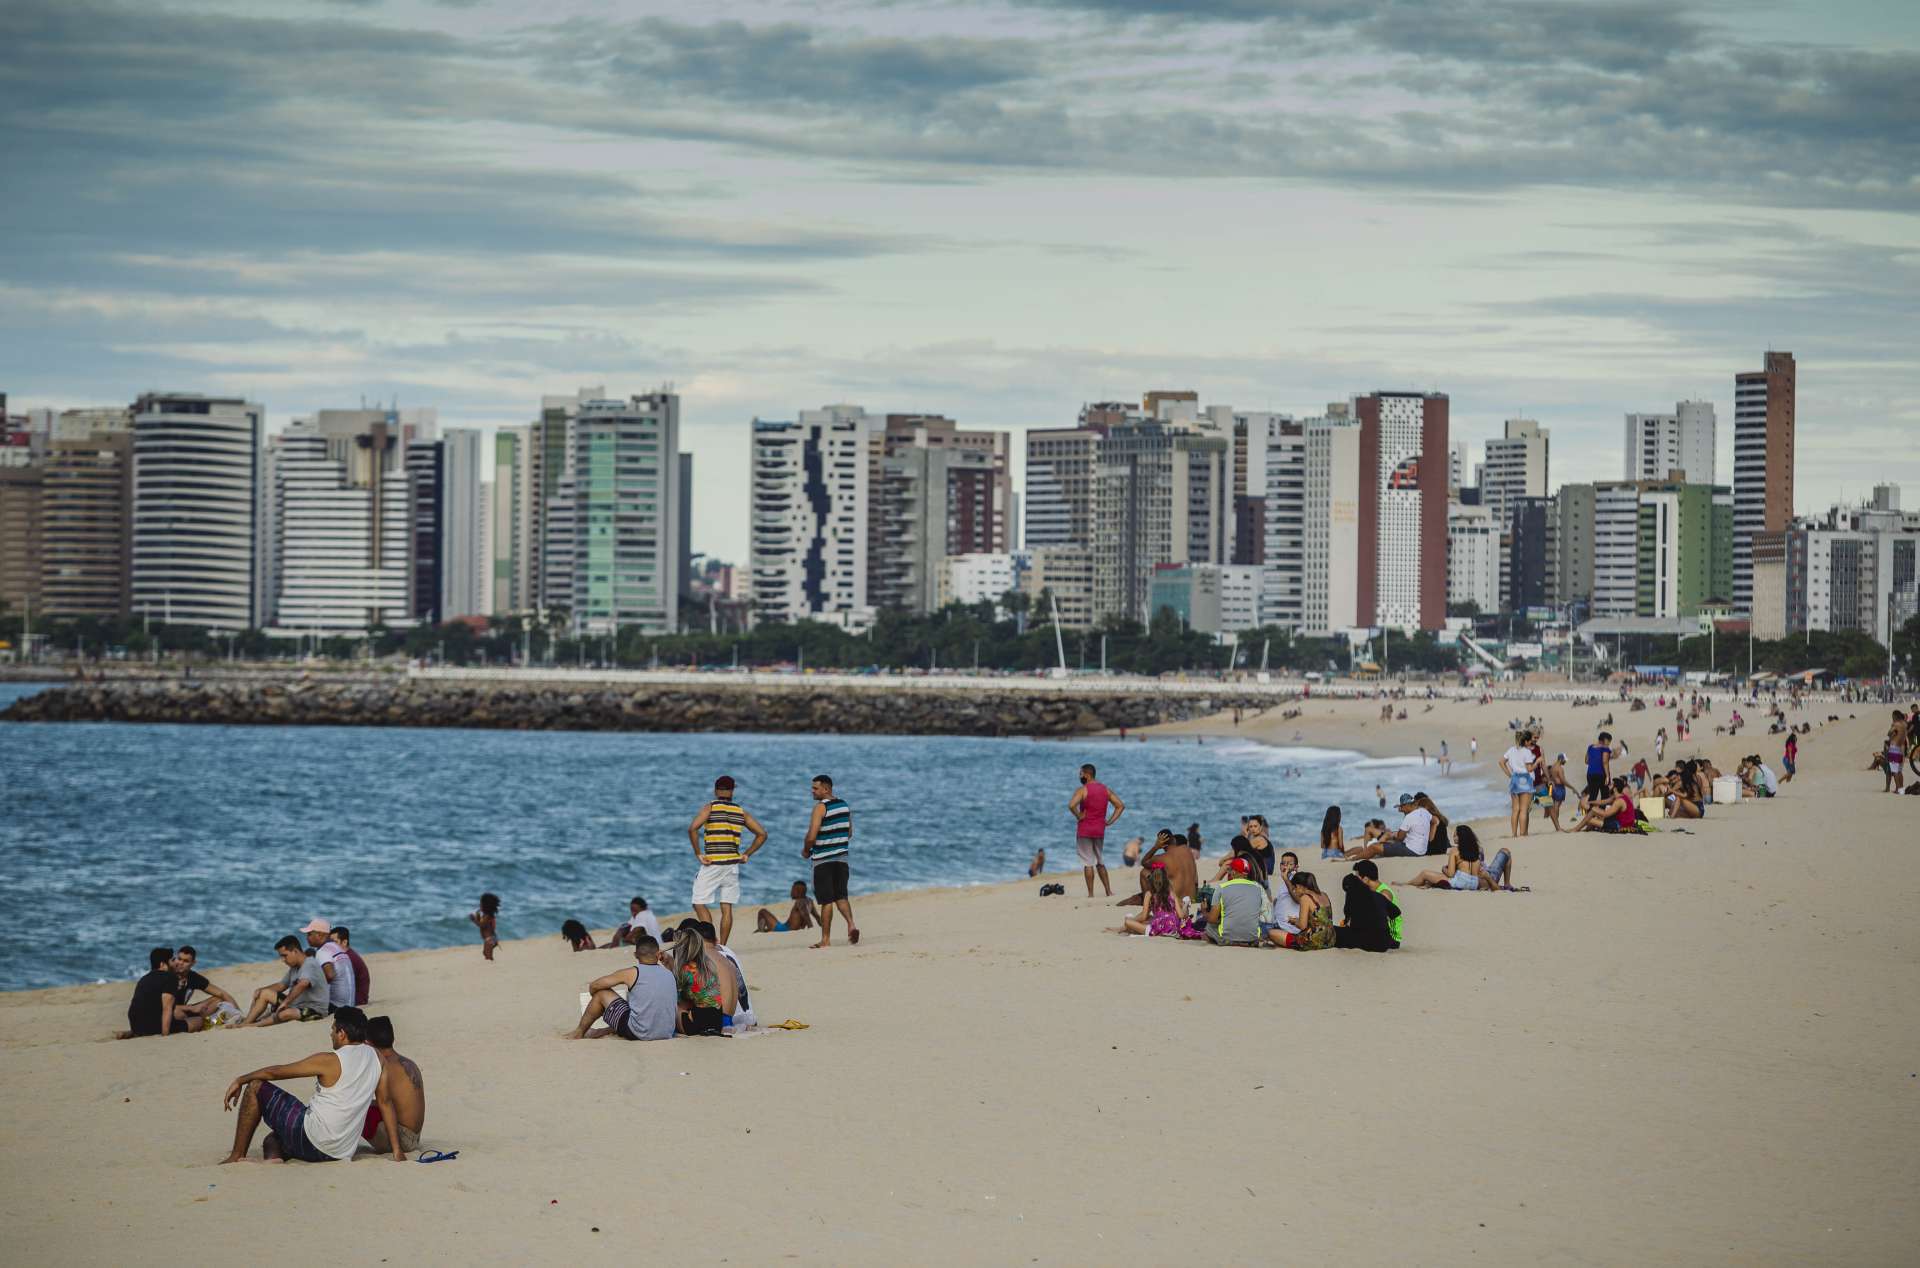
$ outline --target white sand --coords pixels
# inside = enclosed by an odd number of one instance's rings
[[[1230,950],[1108,936],[1115,909],[1080,897],[1035,899],[1036,883],[859,900],[863,944],[812,953],[809,934],[735,936],[764,1019],[800,1018],[812,1029],[733,1041],[561,1042],[583,982],[621,962],[615,953],[570,955],[558,937],[505,945],[489,966],[475,947],[372,957],[378,1000],[428,1079],[427,1146],[462,1151],[447,1165],[219,1166],[232,1130],[218,1098],[234,1074],[324,1047],[319,1026],[111,1043],[131,988],[122,984],[0,996],[0,1206],[11,1263],[253,1263],[278,1255],[399,1263],[524,1262],[662,1254],[754,1262],[1297,1262],[1330,1255],[1351,1263],[1912,1262],[1920,1235],[1920,986],[1914,934],[1920,798],[1886,798],[1860,766],[1881,729],[1879,707],[1818,706],[1805,716],[1861,714],[1802,742],[1801,775],[1773,802],[1717,810],[1683,837],[1536,836],[1518,846],[1519,895],[1403,893],[1410,945],[1396,955]],[[1577,756],[1604,707],[1448,704],[1383,734],[1364,700],[1240,727],[1240,733],[1401,753],[1446,734],[1462,762],[1472,733],[1490,767],[1513,712],[1548,714],[1550,746]],[[1662,718],[1610,708],[1636,752]],[[211,974],[237,997],[275,975],[257,966]],[[1779,738],[1753,732],[1713,750],[1778,755]],[[1187,822],[1204,807],[1139,807],[1143,821]],[[1390,881],[1418,865],[1387,861]]]

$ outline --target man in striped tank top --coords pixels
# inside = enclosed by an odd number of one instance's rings
[[[688,829],[689,840],[700,865],[692,890],[692,905],[697,919],[713,923],[709,907],[719,905],[718,940],[724,947],[730,937],[733,907],[740,899],[739,871],[742,864],[763,845],[768,835],[763,827],[733,800],[735,781],[725,774],[715,781],[713,801],[695,816]],[[743,850],[740,842],[746,830],[753,832],[753,842]]]
[[[803,855],[814,862],[814,896],[818,906],[823,937],[812,946],[820,948],[830,945],[833,913],[836,907],[846,920],[849,942],[857,944],[861,933],[855,924],[848,896],[849,863],[848,856],[852,833],[852,814],[848,804],[834,795],[832,778],[823,774],[813,778],[811,789],[815,804],[803,846]]]

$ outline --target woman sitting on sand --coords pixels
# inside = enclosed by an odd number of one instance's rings
[[[1269,933],[1269,940],[1276,945],[1298,950],[1312,950],[1325,949],[1333,945],[1334,929],[1331,900],[1320,890],[1316,879],[1310,872],[1294,872],[1288,883],[1289,896],[1299,905],[1298,933],[1289,933],[1276,929]]]
[[[1320,833],[1320,846],[1323,860],[1343,858],[1345,853],[1344,834],[1341,824],[1341,808],[1337,805],[1331,805],[1326,811]],[[1367,831],[1370,840],[1371,834],[1370,824]]]
[[[561,933],[564,938],[569,941],[572,951],[576,952],[587,951],[596,949],[595,941],[582,922],[576,919],[569,919],[563,922]]]
[[[1611,796],[1595,800],[1580,823],[1573,831],[1603,831],[1613,833],[1629,833],[1637,831],[1637,810],[1627,790],[1626,776],[1616,776],[1611,784]]]
[[[1195,939],[1202,936],[1183,915],[1172,895],[1165,865],[1157,863],[1147,868],[1143,876],[1143,902],[1137,915],[1125,917],[1118,933],[1134,935]]]
[[[1680,771],[1676,770],[1663,780],[1658,778],[1654,782],[1656,795],[1663,796],[1667,817],[1678,819],[1697,819],[1703,817],[1703,806],[1693,797],[1689,782]]]
[[[677,989],[681,1035],[718,1035],[724,1034],[723,1019],[727,1016],[726,1005],[734,990],[732,974],[721,969],[708,949],[706,940],[697,929],[683,925],[676,936],[672,960]]]
[[[1494,885],[1484,874],[1482,850],[1476,835],[1469,825],[1461,825],[1455,831],[1455,844],[1448,850],[1446,859],[1441,868],[1424,870],[1414,876],[1410,883],[1417,888],[1448,888],[1461,891],[1492,890]]]

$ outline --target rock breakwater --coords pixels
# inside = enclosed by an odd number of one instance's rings
[[[112,681],[61,686],[20,699],[0,713],[0,722],[120,722],[250,725],[366,726],[538,730],[1017,736],[1069,736],[1203,716],[1233,707],[1257,710],[1274,706],[1274,696],[1243,694],[1226,687],[1217,695],[1065,691],[996,688],[938,689],[876,686],[816,688],[804,683],[744,686],[705,678],[680,686],[573,683],[461,683],[398,679],[391,681]]]

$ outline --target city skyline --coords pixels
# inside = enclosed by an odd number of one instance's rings
[[[750,421],[842,402],[1011,430],[1017,488],[1027,427],[1070,427],[1082,403],[1195,387],[1206,402],[1313,417],[1324,403],[1384,389],[1447,392],[1454,436],[1480,444],[1520,417],[1553,432],[1553,483],[1614,477],[1623,418],[1699,398],[1716,405],[1720,468],[1732,470],[1733,376],[1788,348],[1802,364],[1795,511],[1807,515],[1885,479],[1920,484],[1920,355],[1914,347],[1920,13],[1897,5],[1783,6],[1748,14],[1709,5],[1471,3],[1274,7],[1247,0],[1053,0],[969,7],[745,5],[716,22],[639,15],[619,20],[563,0],[532,23],[508,5],[198,0],[166,8],[19,0],[0,14],[0,147],[17,188],[0,241],[0,375],[16,409],[114,404],[151,390],[232,395],[266,405],[265,431],[362,396],[438,410],[444,427],[524,425],[542,395],[596,383],[674,383],[699,507],[741,503]],[[745,507],[697,516],[698,548],[740,562],[748,554]]]

